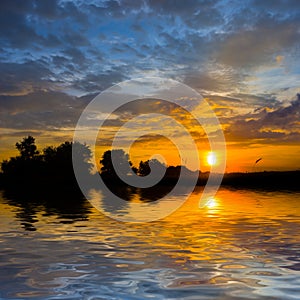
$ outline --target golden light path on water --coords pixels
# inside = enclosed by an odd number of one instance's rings
[[[64,299],[67,295],[73,299],[81,299],[88,296],[109,299],[145,299],[149,297],[155,299],[240,299],[240,294],[245,299],[295,299],[300,293],[299,255],[300,233],[300,197],[299,193],[221,189],[207,204],[206,208],[198,209],[198,203],[202,188],[197,188],[179,210],[164,219],[155,222],[136,224],[118,222],[100,213],[86,202],[77,208],[71,203],[69,208],[45,207],[41,204],[21,203],[4,193],[1,199],[0,214],[0,233],[2,257],[0,264],[0,282],[5,282],[0,291],[1,299],[20,298],[25,299],[34,296],[38,299],[46,299],[51,296]],[[141,201],[140,194],[135,194],[132,201]],[[129,205],[124,205],[124,213]]]

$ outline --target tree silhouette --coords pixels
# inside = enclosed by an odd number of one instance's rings
[[[13,174],[18,172],[19,174],[18,169],[19,169],[18,166],[20,166],[20,157],[13,157],[8,160],[6,160],[2,161],[1,166],[2,171],[3,175],[8,176],[13,176]]]
[[[163,172],[163,171],[165,168],[164,164],[162,164],[159,160],[155,159],[151,159],[151,160],[144,161],[140,161],[139,166],[137,173],[140,176],[146,176],[151,173],[151,168],[153,168],[153,170],[159,171]]]
[[[150,175],[151,169],[149,165],[149,160],[145,161],[140,161],[138,170],[137,174],[140,176],[147,176],[149,173]]]
[[[87,174],[91,171],[92,165],[90,161],[92,154],[88,146],[77,142],[74,143],[66,141],[57,147],[50,146],[45,148],[43,151],[43,159],[45,163],[46,168],[51,175],[62,178],[66,180],[75,180],[74,176],[73,167],[73,160],[71,159],[76,159],[81,166],[81,170],[85,171]]]
[[[32,136],[24,137],[21,142],[16,143],[16,147],[19,151],[20,155],[16,157],[12,157],[8,160],[4,160],[1,164],[2,174],[2,178],[9,184],[19,183],[24,184],[41,183],[51,185],[68,183],[71,186],[77,185],[73,169],[73,162],[72,158],[77,160],[82,170],[89,176],[92,165],[90,161],[92,154],[88,146],[77,142],[73,143],[67,141],[61,144],[57,147],[51,146],[45,148],[41,155],[37,149],[35,144],[35,140]]]
[[[131,161],[129,161],[129,155],[126,153],[121,149],[116,149],[114,150],[109,150],[105,151],[100,162],[101,166],[102,164],[101,171],[101,175],[113,177],[117,177],[117,175],[115,169],[116,168],[121,172],[126,175],[128,168],[128,163],[131,167],[132,165]],[[114,158],[114,163],[113,165],[112,159],[112,155]],[[132,171],[136,171],[136,167],[135,169]]]
[[[39,151],[37,151],[37,148],[35,144],[35,138],[34,138],[31,136],[26,136],[28,137],[24,137],[22,141],[15,144],[17,149],[19,150],[21,157],[27,160],[27,159],[31,159],[38,155],[39,153]]]
[[[42,160],[40,155],[35,144],[35,140],[32,136],[28,136],[23,138],[23,140],[14,144],[19,151],[20,155],[15,157],[12,157],[8,160],[4,160],[1,164],[1,168],[4,175],[10,180],[14,179],[14,181],[18,181],[21,179],[25,181],[30,179],[34,175],[39,176],[41,171]]]

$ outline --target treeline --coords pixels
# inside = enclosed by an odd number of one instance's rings
[[[138,167],[134,166],[129,159],[129,155],[121,149],[117,149],[115,150],[107,150],[103,155],[100,161],[101,166],[101,172],[100,172],[102,176],[117,177],[115,170],[118,169],[119,172],[126,175],[128,172],[128,164],[130,167],[131,171],[139,176],[145,176],[150,175],[151,169],[162,170],[166,168],[166,166],[156,159],[153,159],[144,161],[140,161]],[[173,169],[176,167],[168,167]],[[114,165],[112,161],[112,160],[114,160]]]
[[[81,170],[85,171],[87,176],[92,176],[91,173],[93,164],[91,163],[92,153],[88,146],[77,142],[73,143],[67,141],[56,147],[52,146],[48,146],[41,151],[37,149],[35,142],[35,138],[31,136],[27,136],[21,141],[16,143],[15,146],[19,153],[16,157],[11,157],[10,159],[2,161],[1,166],[1,183],[13,185],[18,184],[40,183],[59,184],[63,184],[71,186],[77,185],[73,169],[72,154],[73,150],[73,156],[81,165]],[[99,174],[105,181],[111,184],[123,184],[115,170],[128,176],[128,165],[133,172],[139,176],[147,176],[151,171],[151,167],[157,170],[162,169],[166,169],[163,183],[173,182],[177,181],[181,172],[185,173],[187,176],[193,173],[184,167],[178,166],[170,166],[166,168],[162,163],[155,159],[141,161],[136,168],[129,159],[129,155],[121,149],[109,150],[104,153],[100,160],[101,168]],[[115,160],[113,165],[112,158]]]
[[[132,162],[129,159],[129,155],[121,149],[117,149],[115,150],[109,150],[104,153],[100,161],[101,167],[102,165],[100,174],[103,179],[107,185],[119,184],[123,184],[119,177],[116,173],[116,169],[125,176],[130,176],[128,166],[130,166],[131,171],[139,176],[145,176],[149,175],[152,171],[161,173],[165,172],[163,178],[159,181],[157,185],[175,185],[180,177],[182,177],[182,182],[188,184],[191,178],[192,177],[199,176],[199,171],[194,172],[188,169],[184,166],[166,166],[156,159],[152,159],[144,161],[140,161],[138,166],[133,166]],[[114,162],[113,164],[112,159]]]
[[[65,142],[56,147],[52,146],[48,146],[41,151],[37,149],[33,136],[27,136],[21,141],[15,144],[19,154],[15,157],[2,161],[1,165],[0,180],[0,186],[17,188],[20,184],[28,187],[32,186],[36,189],[50,188],[77,191],[78,185],[74,174],[73,167],[72,157],[76,159],[79,163],[82,171],[86,173],[86,176],[101,176],[110,189],[115,189],[121,186],[128,187],[119,177],[115,170],[128,176],[128,167],[133,172],[139,176],[145,176],[149,174],[152,168],[157,169],[165,169],[165,174],[159,183],[152,188],[144,191],[152,193],[157,185],[173,186],[177,183],[179,176],[183,178],[184,184],[190,184],[191,177],[198,176],[197,185],[206,185],[210,172],[201,173],[197,171],[193,172],[183,166],[165,166],[156,159],[151,160],[141,161],[136,168],[129,159],[129,155],[121,149],[105,151],[100,160],[101,169],[99,173],[91,175],[93,164],[91,163],[92,155],[91,151],[87,145],[79,143]],[[288,172],[270,172],[248,173],[228,173],[224,175],[222,185],[238,188],[257,188],[300,190],[300,171],[290,171]],[[112,161],[113,156],[114,164]]]
[[[92,166],[90,161],[92,154],[88,146],[80,143],[65,142],[56,147],[52,146],[49,146],[40,151],[37,148],[34,137],[29,136],[20,141],[15,144],[16,148],[20,154],[7,160],[2,161],[1,166],[1,180],[2,184],[9,185],[36,183],[37,184],[41,183],[74,185],[76,181],[73,170],[72,159],[72,149],[75,150],[75,154],[84,166],[84,168],[88,174]]]

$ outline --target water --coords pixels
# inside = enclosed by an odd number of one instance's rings
[[[89,203],[72,196],[58,196],[49,204],[45,196],[21,193],[17,195],[3,191],[0,197],[0,242],[1,246],[0,267],[0,299],[190,299],[300,299],[300,193],[250,191],[221,189],[213,200],[203,209],[198,209],[198,202],[201,189],[197,189],[177,212],[162,220],[143,224],[126,224],[110,219],[93,208]]]

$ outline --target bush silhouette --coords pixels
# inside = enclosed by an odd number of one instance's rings
[[[109,150],[105,151],[100,162],[101,166],[102,164],[101,170],[101,174],[102,176],[111,177],[118,177],[115,170],[116,169],[124,174],[126,174],[128,170],[128,163],[131,168],[132,164],[129,160],[129,155],[126,153],[121,149],[117,149],[115,150]],[[114,163],[113,165],[112,159],[112,155],[114,158]]]
[[[27,136],[21,142],[16,143],[16,147],[19,151],[19,155],[15,157],[11,157],[9,160],[5,160],[1,163],[2,177],[7,184],[25,183],[23,184],[36,183],[59,184],[61,183],[76,184],[75,176],[73,171],[72,156],[72,150],[75,158],[82,166],[82,168],[88,175],[92,166],[90,161],[92,154],[88,146],[77,142],[73,143],[67,141],[61,144],[57,147],[51,146],[46,147],[40,154],[35,144],[35,139],[31,136]]]
[[[39,154],[39,151],[37,151],[37,148],[35,144],[35,138],[31,137],[33,136],[27,136],[29,137],[24,137],[22,141],[16,143],[16,147],[19,151],[22,158],[26,160],[32,159],[33,158]]]

